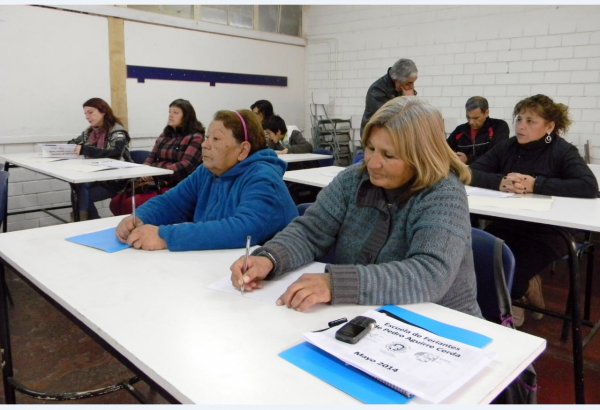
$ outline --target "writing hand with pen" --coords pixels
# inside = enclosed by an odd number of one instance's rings
[[[510,173],[501,179],[499,189],[500,191],[518,194],[534,193],[535,177],[529,175],[517,173]]]
[[[161,250],[167,248],[167,244],[159,235],[159,229],[156,225],[144,224],[142,220],[132,215],[131,215],[121,220],[116,229],[116,236],[121,242],[126,243],[137,249],[150,250]]]
[[[303,274],[299,279],[289,286],[287,290],[277,299],[277,305],[284,306],[303,312],[318,304],[331,302],[332,297],[330,273],[320,273],[318,274]],[[262,256],[249,256],[246,262],[244,257],[241,257],[231,265],[231,282],[235,288],[249,292],[261,288],[263,281],[274,268],[272,261],[268,257]],[[246,269],[244,273],[243,270],[246,263]]]

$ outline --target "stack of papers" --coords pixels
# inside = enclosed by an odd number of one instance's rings
[[[76,151],[78,145],[74,144],[60,143],[62,144],[39,144],[43,158],[78,158]]]

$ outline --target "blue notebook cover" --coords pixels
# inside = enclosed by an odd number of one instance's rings
[[[388,387],[365,373],[350,366],[324,351],[308,343],[304,342],[279,354],[284,359],[364,403],[369,404],[407,404],[411,399]],[[476,347],[482,348],[489,344],[492,339],[481,334],[446,324],[393,305],[387,305],[377,310],[396,316],[400,320],[429,331],[435,334]]]
[[[112,227],[104,230],[99,231],[66,238],[66,240],[74,243],[99,249],[109,253],[118,252],[131,246],[121,242],[117,239],[115,231],[116,231],[116,227]]]

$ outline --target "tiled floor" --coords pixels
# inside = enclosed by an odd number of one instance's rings
[[[9,271],[7,279],[15,304],[10,311],[15,377],[28,386],[43,391],[87,390],[129,378],[133,374],[115,359],[43,298]],[[545,404],[557,404],[574,403],[573,377],[570,340],[566,344],[560,341],[561,320],[547,317],[535,322],[528,315],[522,330],[544,337],[548,342],[548,348],[535,363],[539,379],[539,402]],[[584,351],[585,363],[586,403],[600,403],[600,334]],[[543,275],[544,291],[548,306],[562,310],[566,296],[567,276],[563,265],[554,275],[548,272]],[[104,396],[72,403],[137,403],[136,399],[124,390]],[[600,276],[594,285],[594,300],[591,319],[600,320]],[[167,403],[165,399],[153,391],[144,382],[135,385],[153,403]],[[17,393],[17,403],[40,403],[40,402]],[[600,268],[600,252],[596,252],[596,266]],[[0,402],[4,400],[4,393],[0,384]]]

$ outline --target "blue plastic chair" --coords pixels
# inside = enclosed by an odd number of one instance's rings
[[[515,259],[513,253],[509,248],[502,240],[487,232],[476,228],[472,228],[472,246],[474,262],[474,266],[477,279],[477,300],[483,315],[485,319],[497,323],[503,323],[507,318],[502,315],[498,296],[498,292],[506,292],[504,300],[510,301],[510,293],[512,286],[515,268]],[[503,270],[504,285],[500,286],[504,289],[498,289],[496,282],[496,274],[498,269]],[[501,250],[501,254],[496,253],[498,249],[496,244],[498,241],[502,243]]]
[[[0,219],[0,224],[2,224],[3,232],[7,232],[7,225],[6,227],[7,219],[7,212],[8,190],[9,171],[0,170],[0,215],[1,221]]]
[[[143,164],[146,159],[149,155],[151,151],[145,150],[132,150],[131,152],[130,150],[130,155],[134,163]]]

